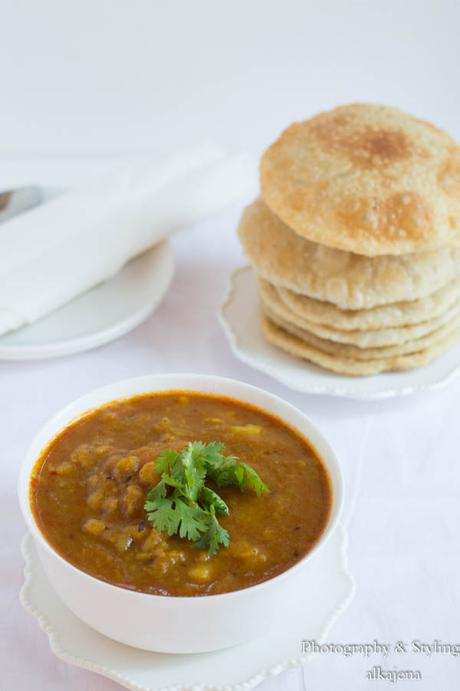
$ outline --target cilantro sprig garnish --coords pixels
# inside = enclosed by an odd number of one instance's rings
[[[164,450],[156,460],[155,470],[162,477],[155,487],[149,492],[144,506],[149,520],[156,529],[194,542],[197,548],[207,550],[210,556],[216,555],[221,546],[229,547],[229,534],[219,523],[217,515],[229,516],[229,508],[220,495],[205,484],[208,480],[218,487],[237,486],[241,491],[252,490],[258,497],[269,490],[255,470],[235,457],[223,455],[224,444],[220,442],[207,443],[196,441],[188,443],[182,451]]]

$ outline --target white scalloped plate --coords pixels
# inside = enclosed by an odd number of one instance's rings
[[[36,618],[49,638],[51,648],[57,656],[68,663],[99,673],[134,691],[249,691],[268,677],[276,675],[307,660],[307,656],[301,654],[301,640],[306,639],[323,640],[332,625],[349,604],[354,593],[354,582],[348,571],[346,556],[346,533],[341,525],[311,561],[311,568],[305,576],[304,588],[299,594],[298,608],[295,619],[287,619],[282,630],[268,632],[266,637],[232,648],[213,653],[190,655],[171,655],[151,653],[119,644],[92,630],[68,610],[55,593],[44,574],[32,537],[26,534],[22,546],[25,563],[25,581],[20,596],[23,607]]]
[[[238,358],[253,367],[271,376],[278,381],[292,389],[306,393],[339,396],[365,400],[390,398],[395,396],[406,395],[437,388],[445,385],[460,373],[460,343],[426,367],[402,372],[395,372],[366,377],[348,377],[329,372],[311,363],[296,358],[269,344],[264,338],[260,324],[259,300],[255,275],[251,267],[244,267],[232,273],[227,294],[219,318],[233,351]]]

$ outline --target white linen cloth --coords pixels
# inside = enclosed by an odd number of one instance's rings
[[[0,334],[35,321],[116,273],[127,261],[179,228],[206,216],[256,186],[256,164],[247,154],[229,155],[218,147],[207,145],[172,155],[161,162],[146,161],[128,164],[117,173],[105,176],[98,182],[73,189],[42,205],[0,224]]]
[[[64,663],[54,655],[37,621],[22,609],[17,596],[23,581],[20,542],[26,529],[17,505],[16,486],[19,467],[31,438],[50,416],[88,390],[126,377],[165,372],[202,372],[237,378],[276,393],[305,412],[323,431],[340,458],[346,489],[345,519],[349,536],[349,566],[357,585],[355,599],[330,630],[326,640],[336,643],[393,642],[417,638],[430,643],[435,637],[458,644],[460,609],[460,556],[458,533],[460,518],[460,490],[458,404],[460,393],[460,377],[441,390],[374,403],[299,394],[235,359],[216,318],[230,272],[245,262],[235,232],[243,201],[175,235],[172,241],[178,267],[171,286],[160,307],[137,329],[103,348],[63,358],[33,362],[0,362],[0,408],[2,412],[0,463],[2,478],[0,485],[0,657],[1,691],[118,691],[122,688],[113,681]],[[367,691],[396,688],[418,691],[457,690],[459,658],[446,655],[393,655],[389,659],[320,655],[303,669],[295,669],[261,683],[257,691]],[[84,177],[97,161],[20,161],[1,167],[0,187],[35,180],[44,184],[73,183],[78,174]],[[396,684],[368,682],[365,674],[375,663],[385,669],[421,669],[423,680]],[[100,161],[98,167],[107,170],[108,162]]]

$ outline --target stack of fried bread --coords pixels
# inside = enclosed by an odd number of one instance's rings
[[[460,337],[460,148],[451,137],[430,124],[388,107],[363,103],[340,107],[289,127],[263,155],[260,169],[261,197],[245,209],[239,227],[240,239],[259,280],[263,330],[267,340],[287,352],[340,374],[365,375],[424,366],[452,346]]]

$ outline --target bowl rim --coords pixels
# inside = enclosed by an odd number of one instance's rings
[[[274,393],[240,380],[216,375],[173,372],[148,375],[118,380],[91,390],[67,404],[43,424],[28,445],[21,466],[17,487],[20,509],[28,529],[39,545],[78,577],[98,587],[109,589],[120,597],[166,602],[191,603],[195,606],[204,601],[227,601],[269,588],[297,573],[326,543],[337,527],[343,509],[344,499],[344,482],[340,464],[334,450],[321,431],[303,411]],[[32,469],[41,454],[60,432],[91,410],[99,408],[113,401],[128,399],[147,394],[168,391],[185,391],[227,397],[253,406],[280,419],[307,440],[317,453],[327,471],[332,493],[331,509],[326,526],[312,549],[288,569],[268,579],[256,584],[228,592],[200,595],[163,595],[132,590],[98,578],[79,568],[60,555],[47,540],[37,524],[30,505],[30,477]],[[309,429],[305,432],[297,423],[289,422],[281,411],[272,411],[263,404],[254,403],[244,397],[244,391],[267,398],[266,403],[276,404],[295,416]],[[206,384],[218,387],[229,387],[241,388],[241,392],[233,394],[223,391],[210,391],[201,387]],[[118,388],[132,388],[131,393],[117,394],[108,393]],[[101,396],[103,401],[96,403],[88,402]],[[166,385],[160,384],[157,389],[154,384],[169,381]],[[80,412],[75,413],[75,409],[85,405]],[[55,427],[51,434],[48,429]]]

